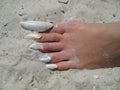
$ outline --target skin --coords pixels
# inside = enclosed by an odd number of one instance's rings
[[[68,21],[70,22],[62,23],[54,23],[54,25],[53,29],[49,32],[39,33],[41,36],[41,38],[37,39],[35,39],[35,41],[43,44],[44,50],[41,51],[47,53],[53,59],[48,63],[53,64],[57,64],[58,66],[57,70],[77,69],[83,69],[90,68],[88,69],[95,68],[102,68],[111,67],[120,66],[120,23],[104,23],[106,24],[98,23],[82,23],[78,21]]]

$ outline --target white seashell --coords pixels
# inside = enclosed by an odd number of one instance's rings
[[[52,28],[53,26],[53,24],[48,22],[36,21],[27,21],[23,22],[20,22],[20,24],[24,29],[36,32],[41,32],[46,31]]]
[[[55,64],[46,64],[46,68],[51,69],[56,69],[58,66]]]
[[[37,39],[41,38],[41,35],[37,33],[32,33],[27,35],[23,38],[30,39]]]
[[[47,54],[43,55],[43,56],[39,58],[39,60],[45,63],[47,63],[51,61],[51,57]]]
[[[35,42],[29,46],[31,49],[38,50],[43,50],[43,47],[41,43],[37,43]]]

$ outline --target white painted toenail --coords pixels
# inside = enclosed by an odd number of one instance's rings
[[[51,69],[56,69],[58,66],[55,64],[46,64],[46,68]]]
[[[32,33],[27,35],[23,38],[30,39],[38,39],[42,37],[38,34],[36,33]]]
[[[46,62],[44,63],[50,62],[51,58],[52,57],[48,56],[48,54],[46,54],[39,58],[41,60],[39,61]]]
[[[41,43],[35,43],[37,42],[34,43],[29,46],[31,49],[38,50],[43,50],[43,47]]]
[[[36,21],[26,21],[24,22],[20,22],[20,24],[24,29],[36,32],[42,32],[47,30],[53,27],[53,24],[48,22]]]

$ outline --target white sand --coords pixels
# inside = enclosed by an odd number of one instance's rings
[[[28,47],[32,42],[31,40],[27,40],[23,38],[26,34],[31,33],[29,32],[24,30],[20,27],[19,23],[20,21],[29,20],[33,20],[54,21],[68,21],[74,19],[80,20],[84,22],[111,22],[120,21],[120,0],[69,0],[68,4],[58,3],[58,0],[0,0],[0,90],[120,90],[120,68],[110,68],[106,69],[90,70],[71,70],[62,72],[56,71],[51,71],[45,68],[45,65],[38,60],[39,56],[43,55],[40,52],[34,51],[28,48]]]

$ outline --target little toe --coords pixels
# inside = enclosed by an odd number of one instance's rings
[[[54,64],[48,64],[47,63],[46,68],[54,70],[54,69],[59,70],[61,71],[70,69],[72,65],[72,61],[64,61]]]
[[[57,70],[61,70],[59,71],[63,70],[67,70],[71,68],[72,68],[73,64],[72,61],[65,61],[57,63]]]

